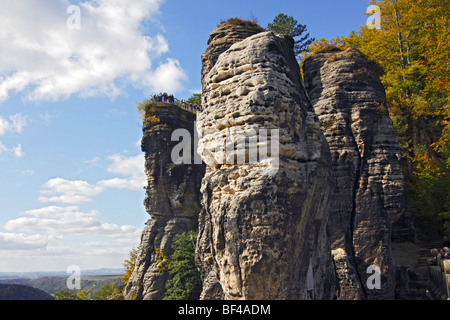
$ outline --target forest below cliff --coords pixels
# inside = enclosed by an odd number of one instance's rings
[[[302,57],[302,62],[310,55],[320,52],[346,49],[350,47],[356,48],[366,55],[377,67],[386,92],[386,104],[398,136],[402,151],[402,159],[407,185],[407,204],[413,218],[417,237],[424,241],[439,240],[443,233],[450,233],[450,111],[449,107],[450,75],[450,18],[450,1],[442,0],[386,0],[384,1],[370,1],[370,4],[378,6],[374,19],[379,19],[379,23],[375,28],[368,17],[368,24],[360,27],[359,31],[329,39],[322,38],[315,41],[309,46],[309,52]]]

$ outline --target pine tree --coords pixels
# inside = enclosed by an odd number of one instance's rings
[[[275,32],[280,34],[289,35],[294,38],[295,43],[294,48],[294,52],[300,61],[302,54],[308,51],[309,46],[315,39],[310,37],[310,33],[302,34],[307,31],[306,26],[299,23],[291,16],[287,16],[286,14],[280,13],[274,19],[272,23],[269,23],[267,29]]]
[[[187,300],[198,299],[199,297],[201,286],[201,279],[200,274],[195,264],[195,253],[196,231],[189,231],[176,236],[172,246],[173,253],[171,254],[167,265],[170,276],[166,286],[167,290],[166,296],[163,300]]]

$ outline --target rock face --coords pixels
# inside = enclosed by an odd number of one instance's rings
[[[400,150],[395,131],[387,112],[385,93],[376,71],[362,54],[353,48],[346,51],[315,54],[304,62],[304,77],[307,90],[330,148],[336,184],[332,199],[332,209],[327,230],[331,238],[334,258],[340,283],[339,299],[394,299],[395,277],[390,243],[391,235],[391,224],[402,216],[404,208],[404,179],[400,164]],[[371,279],[375,279],[378,271],[381,273],[380,289]]]
[[[221,22],[211,33],[207,42],[208,48],[202,56],[202,84],[205,86],[204,80],[211,69],[215,64],[220,54],[228,50],[231,45],[264,30],[256,24],[249,21],[235,21],[238,19],[231,19],[226,22]]]
[[[326,229],[333,186],[330,153],[318,120],[301,82],[300,71],[294,55],[292,38],[276,35],[270,32],[261,32],[249,36],[252,32],[230,26],[239,41],[220,47],[221,54],[217,58],[209,59],[207,52],[215,52],[214,43],[221,43],[219,31],[203,57],[203,83],[202,104],[205,110],[198,115],[200,140],[199,153],[207,166],[202,185],[202,210],[199,217],[196,260],[203,279],[202,299],[334,299],[336,279]]]
[[[139,253],[135,265],[135,270],[130,278],[125,291],[125,297],[141,300],[161,300],[165,295],[166,290],[165,286],[168,276],[167,272],[158,272],[159,265],[157,260],[156,248],[167,258],[171,252],[172,241],[175,235],[188,231],[197,229],[198,215],[201,209],[200,202],[200,186],[205,170],[204,164],[194,164],[194,153],[193,139],[191,143],[191,151],[190,164],[175,164],[171,153],[181,140],[177,135],[172,142],[172,134],[179,129],[183,129],[189,132],[190,137],[194,137],[194,128],[195,114],[184,110],[175,105],[166,105],[156,109],[155,116],[160,119],[160,123],[153,123],[149,121],[144,121],[143,129],[142,150],[145,154],[145,167],[148,183],[144,205],[151,218],[147,223],[142,233]]]

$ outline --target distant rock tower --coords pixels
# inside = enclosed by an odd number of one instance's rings
[[[126,298],[141,300],[160,300],[164,298],[166,293],[167,272],[160,272],[158,258],[157,250],[166,257],[170,257],[172,244],[175,236],[184,232],[197,229],[198,215],[201,209],[200,200],[200,186],[205,170],[204,164],[195,164],[192,160],[190,164],[174,164],[172,157],[172,151],[179,141],[172,141],[172,135],[175,130],[180,129],[188,130],[191,136],[194,137],[194,130],[195,114],[182,109],[172,103],[157,107],[154,115],[161,121],[160,122],[144,121],[143,127],[142,150],[145,154],[145,171],[148,183],[144,203],[146,209],[150,216],[142,233],[138,256],[135,265],[135,269],[126,287],[125,294]],[[194,160],[194,146],[192,140],[191,157]]]

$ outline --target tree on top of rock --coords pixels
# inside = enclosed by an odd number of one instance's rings
[[[297,22],[292,16],[288,16],[280,12],[274,19],[272,23],[269,23],[267,29],[281,34],[288,35],[294,38],[295,43],[294,48],[294,53],[299,60],[303,53],[308,51],[308,46],[312,44],[316,40],[313,38],[311,38],[309,33],[303,34],[306,30],[306,25],[303,25]]]

